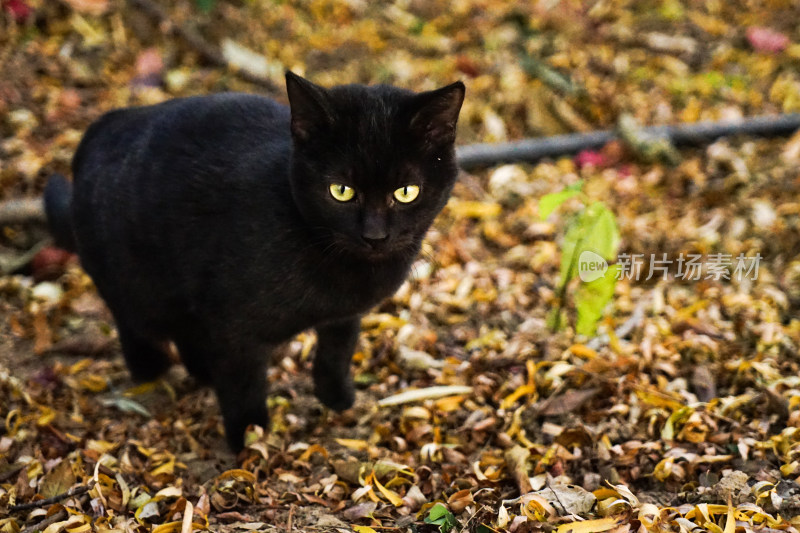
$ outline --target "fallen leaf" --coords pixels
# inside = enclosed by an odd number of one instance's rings
[[[403,404],[412,402],[438,398],[449,396],[471,394],[473,387],[453,385],[451,386],[435,386],[422,389],[409,390],[383,399],[378,401],[378,405],[383,407]]]
[[[64,0],[70,7],[79,13],[97,16],[101,15],[107,12],[109,8],[109,0]]]
[[[746,36],[750,44],[756,51],[768,53],[777,53],[781,52],[787,48],[791,41],[786,35],[770,28],[762,27],[751,27],[746,30]]]

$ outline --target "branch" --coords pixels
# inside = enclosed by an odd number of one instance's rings
[[[46,219],[43,205],[41,197],[37,198],[23,198],[0,202],[0,225],[8,225],[22,223],[45,223]]]
[[[213,65],[227,69],[245,81],[258,85],[275,95],[282,94],[282,88],[278,87],[272,80],[249,71],[235,66],[230,63],[216,46],[206,40],[194,27],[181,25],[171,21],[168,13],[159,5],[151,0],[129,0],[129,3],[145,12],[148,16],[156,21],[162,30],[181,38],[207,61]]]
[[[505,143],[465,145],[457,148],[458,165],[467,170],[504,163],[523,162],[534,162],[543,158],[574,154],[583,150],[599,149],[612,140],[619,138],[613,129],[593,132],[529,139]],[[800,113],[780,115],[767,115],[730,121],[702,122],[669,126],[643,127],[641,131],[650,137],[667,139],[676,146],[700,146],[722,137],[735,135],[770,136],[789,135],[800,127]]]
[[[567,155],[590,149],[600,149],[610,141],[618,138],[617,133],[611,130],[603,130],[594,132],[527,139],[507,143],[463,145],[456,149],[458,163],[465,171],[504,163],[521,162],[534,162],[543,158]],[[722,137],[734,135],[769,136],[789,135],[800,128],[800,113],[780,115],[767,115],[732,121],[703,122],[670,126],[654,126],[640,129],[648,136],[666,139],[677,146],[701,146]],[[45,215],[39,197],[0,202],[0,225],[45,222]],[[173,26],[171,30],[183,35],[195,35],[200,41],[199,47],[211,47],[207,52],[227,66],[223,57],[194,31]],[[161,8],[148,0],[128,0],[146,10],[153,8],[166,17]],[[244,79],[250,78],[259,80],[274,88],[270,80],[240,70],[236,72]]]
[[[23,530],[21,533],[33,533],[38,532],[45,531],[47,527],[51,525],[66,519],[68,515],[67,511],[64,509],[62,509],[50,516]]]
[[[42,507],[62,501],[62,500],[87,493],[93,487],[86,485],[80,485],[82,486],[75,487],[61,494],[48,498],[11,506],[9,508],[9,512],[15,512]]]

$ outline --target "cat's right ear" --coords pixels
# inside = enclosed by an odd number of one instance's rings
[[[286,71],[286,83],[291,112],[291,131],[294,139],[301,142],[306,141],[316,132],[327,128],[333,123],[333,115],[326,90],[299,76],[290,71]]]
[[[436,90],[420,93],[413,97],[412,102],[414,113],[410,121],[410,129],[417,138],[422,139],[426,146],[441,146],[455,143],[456,125],[465,94],[465,85],[460,81]]]

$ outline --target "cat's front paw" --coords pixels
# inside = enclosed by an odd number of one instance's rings
[[[340,382],[336,384],[330,383],[325,383],[320,378],[315,381],[315,395],[323,405],[335,411],[343,411],[352,407],[355,401],[355,391],[351,383],[343,386]]]

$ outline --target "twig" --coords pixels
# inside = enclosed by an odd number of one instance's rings
[[[18,464],[13,466],[4,472],[0,473],[0,482],[4,482],[17,474],[27,465],[24,464]]]
[[[559,496],[557,492],[552,488],[548,479],[546,479],[545,482],[547,487],[553,494],[555,498],[555,499],[562,508],[563,511],[565,515],[570,514],[569,512],[561,501]]]
[[[555,332],[559,330],[561,325],[561,314],[566,304],[566,298],[567,288],[574,275],[573,273],[579,256],[575,252],[580,250],[585,237],[581,236],[576,243],[573,249],[573,254],[566,274],[565,279],[561,280],[561,285],[558,292],[558,304],[555,310],[555,318],[551,331]]]
[[[23,253],[7,261],[3,260],[0,260],[0,275],[5,275],[12,274],[23,268],[24,266],[28,265],[39,252],[46,247],[52,244],[52,238],[45,238]],[[3,207],[0,204],[0,209]]]
[[[613,129],[594,132],[528,139],[505,143],[468,145],[457,148],[457,156],[460,166],[466,170],[503,163],[522,162],[532,162],[549,157],[555,157],[572,154],[585,150],[601,148],[610,141],[619,138]],[[773,136],[788,135],[800,128],[800,112],[782,115],[767,115],[735,120],[691,123],[672,126],[658,126],[642,128],[642,132],[655,138],[667,139],[676,146],[700,146],[722,137],[734,135]]]
[[[219,48],[207,41],[194,27],[177,24],[170,20],[170,16],[162,7],[151,0],[129,0],[130,4],[139,8],[158,23],[162,30],[177,36],[181,38],[207,61],[212,64],[229,70],[245,81],[258,85],[275,95],[283,94],[282,88],[278,87],[272,80],[249,71],[230,64],[219,49]]]
[[[295,509],[295,505],[291,504],[289,509],[286,528],[287,532],[291,533],[293,526],[293,521]]]
[[[620,339],[625,337],[643,322],[645,315],[645,307],[649,302],[649,298],[643,298],[638,303],[630,317],[614,331],[615,336]],[[610,342],[610,336],[607,334],[603,334],[592,339],[587,343],[587,347],[597,351],[603,344]]]
[[[568,385],[567,381],[562,381],[550,395],[537,406],[535,408],[536,413],[540,413],[544,411],[561,393]]]
[[[80,485],[82,486],[75,487],[61,494],[48,498],[25,503],[9,507],[9,512],[17,512],[46,506],[69,498],[87,493],[92,487],[89,485]]]
[[[524,55],[521,60],[521,65],[527,74],[541,81],[552,89],[561,94],[569,96],[586,96],[586,90],[574,82],[573,80],[532,56]]]
[[[463,145],[456,149],[459,165],[466,170],[512,162],[534,162],[543,158],[567,155],[590,149],[598,149],[618,137],[615,131],[605,130],[595,132],[526,139],[507,143]],[[699,146],[725,136],[736,135],[771,136],[789,135],[800,128],[800,112],[785,115],[761,116],[732,121],[704,122],[671,126],[645,127],[641,131],[649,135],[668,139],[677,146]],[[168,27],[170,32],[180,35],[212,63],[232,69],[243,79],[260,85],[277,94],[281,93],[270,80],[229,65],[220,52],[195,31],[169,22],[167,14],[150,0],[128,0]],[[46,220],[40,198],[32,198],[0,202],[0,225],[19,223],[34,223]]]
[[[46,220],[42,199],[40,198],[25,198],[15,199],[0,203],[0,225],[5,225],[21,223],[44,223]]]
[[[21,533],[33,533],[39,531],[43,531],[49,526],[53,524],[61,521],[67,518],[67,510],[62,509],[57,512],[51,516],[46,518],[27,528],[21,531]]]

